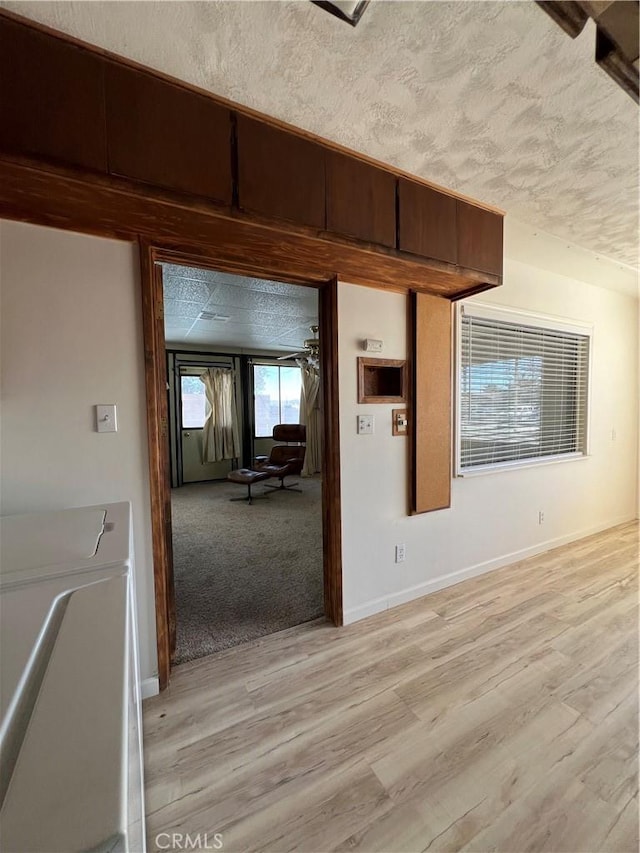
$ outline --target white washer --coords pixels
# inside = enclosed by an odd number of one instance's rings
[[[141,719],[130,503],[118,503],[53,512],[3,517],[0,524],[0,848],[13,851],[145,851]]]

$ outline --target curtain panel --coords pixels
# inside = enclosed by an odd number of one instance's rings
[[[306,425],[306,450],[303,468],[301,473],[303,477],[310,476],[322,470],[322,412],[320,408],[320,375],[318,369],[301,360],[297,362],[301,369],[301,377],[302,381],[301,390],[300,421]]]
[[[200,377],[205,387],[206,397],[211,409],[203,427],[203,462],[219,462],[225,460],[238,458],[240,454],[240,447],[234,395],[234,370],[220,368],[209,368]]]

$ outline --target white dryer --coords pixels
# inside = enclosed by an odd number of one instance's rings
[[[141,851],[145,850],[141,719],[130,503],[119,503],[0,518],[0,849],[14,851]]]

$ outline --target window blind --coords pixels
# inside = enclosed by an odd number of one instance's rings
[[[459,371],[459,472],[523,461],[586,453],[588,374],[590,336],[521,322],[516,318],[502,320],[465,313],[461,317],[461,353]]]

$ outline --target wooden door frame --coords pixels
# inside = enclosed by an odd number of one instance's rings
[[[224,254],[216,255],[215,251],[194,255],[141,240],[140,245],[141,279],[149,456],[153,563],[159,686],[161,691],[168,685],[176,635],[171,524],[171,490],[169,469],[167,384],[164,327],[163,282],[159,262],[166,262],[311,286],[319,290],[319,320],[321,341],[321,366],[324,414],[322,500],[324,597],[325,615],[337,626],[343,625],[339,415],[338,392],[338,342],[337,277],[329,278],[313,269],[304,278],[298,274],[287,276],[265,267],[226,261]]]

